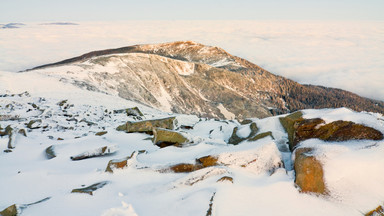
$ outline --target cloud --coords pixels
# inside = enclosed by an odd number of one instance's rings
[[[249,60],[276,74],[281,75],[302,83],[316,84],[345,89],[367,97],[384,100],[384,41],[382,37],[384,30],[384,22],[337,22],[271,21],[128,21],[124,22],[108,22],[78,23],[81,25],[71,26],[39,25],[38,23],[29,23],[20,29],[0,29],[0,70],[17,71],[79,55],[90,51],[146,43],[157,43],[181,40],[193,40],[204,44],[222,47],[230,53]]]

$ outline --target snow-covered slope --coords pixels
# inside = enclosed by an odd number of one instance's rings
[[[384,157],[384,141],[364,141],[327,142],[313,139],[302,142],[300,147],[316,147],[316,155],[323,164],[325,181],[330,193],[326,195],[300,193],[294,184],[295,176],[291,154],[287,145],[288,137],[277,116],[262,119],[254,118],[250,120],[258,126],[257,135],[270,131],[272,135],[255,141],[244,141],[236,145],[228,144],[234,128],[238,128],[238,137],[247,137],[251,132],[249,123],[243,125],[235,121],[200,118],[196,116],[167,113],[109,94],[82,89],[60,80],[61,76],[37,72],[15,74],[2,72],[0,76],[0,124],[3,129],[9,125],[16,131],[23,128],[26,132],[26,137],[18,133],[0,138],[0,192],[0,211],[14,204],[22,211],[21,215],[124,215],[128,216],[167,215],[345,215],[361,215],[383,204],[384,200]],[[187,134],[195,143],[181,148],[172,146],[160,148],[152,143],[150,135],[143,133],[125,133],[115,128],[127,121],[138,121],[137,117],[113,111],[138,106],[145,116],[139,117],[145,120],[176,116],[175,130]],[[351,121],[363,124],[384,132],[384,118],[381,114],[365,112],[355,112],[345,108],[340,109],[304,110],[304,118],[322,118],[328,123],[338,120]],[[196,160],[206,156],[217,156],[217,164],[190,172],[175,173],[169,168],[179,164],[195,164]],[[124,160],[128,157],[127,167],[109,172],[105,171],[110,160]],[[99,154],[102,147],[107,147],[103,156],[74,161],[70,158],[80,154],[91,155]],[[99,183],[92,195],[85,193],[70,193],[74,189],[83,188]],[[12,148],[8,148],[9,137],[13,137]],[[108,132],[100,137],[98,132]],[[82,79],[76,75],[76,80]]]

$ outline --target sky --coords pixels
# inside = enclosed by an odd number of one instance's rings
[[[64,1],[44,0],[1,0],[0,7],[0,23],[19,22],[82,21],[102,21],[145,20],[384,20],[384,0],[378,0],[268,0],[191,0],[187,1],[173,0],[112,0],[108,1],[104,0],[68,0]]]

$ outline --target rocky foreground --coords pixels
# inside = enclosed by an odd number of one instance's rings
[[[183,115],[160,112],[141,105],[129,106],[116,97],[114,106],[102,93],[97,97],[106,104],[91,103],[84,90],[79,91],[75,99],[68,87],[68,98],[42,97],[29,92],[17,93],[8,92],[0,95],[0,164],[0,190],[3,194],[0,199],[1,215],[193,215],[379,215],[383,213],[384,191],[383,183],[384,151],[384,118],[381,114],[366,112],[356,112],[346,108],[317,110],[304,110],[289,114],[260,119],[251,118],[240,121],[203,118],[192,115]]]

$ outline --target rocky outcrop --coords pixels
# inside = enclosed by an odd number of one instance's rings
[[[91,185],[87,187],[75,189],[72,190],[71,193],[83,193],[91,195],[93,195],[95,191],[99,189],[104,187],[106,185],[110,183],[111,182],[105,181],[101,181],[103,182],[96,183]]]
[[[249,117],[265,117],[310,108],[348,107],[357,111],[368,111],[384,113],[384,102],[367,99],[346,91],[318,86],[302,85],[291,80],[273,74],[248,61],[232,55],[220,48],[205,45],[190,41],[175,42],[151,45],[138,45],[106,50],[96,51],[56,63],[37,67],[33,70],[39,70],[45,73],[56,73],[49,70],[50,66],[63,67],[64,72],[69,71],[73,73],[60,74],[67,80],[74,80],[73,85],[86,86],[93,90],[108,92],[118,92],[120,97],[136,101],[169,112],[175,112],[210,117],[245,119]],[[108,70],[113,70],[113,73],[103,73],[98,68],[108,65]],[[93,79],[84,79],[76,74],[87,73]],[[109,86],[105,87],[105,83],[114,83]]]
[[[124,125],[120,125],[117,129],[119,131],[124,131],[128,133],[140,132],[143,133],[148,133],[152,134],[154,128],[160,128],[172,130],[174,129],[174,125],[175,117],[171,117],[167,118],[159,119],[140,121],[134,122],[129,121],[125,124]]]
[[[313,149],[309,148],[299,148],[294,151],[295,157],[294,165],[295,175],[295,184],[299,187],[301,192],[307,193],[311,193],[320,194],[324,195],[328,193],[326,187],[324,180],[324,173],[322,164],[316,158],[313,154]]]
[[[303,119],[300,111],[279,119],[288,134],[289,144],[291,151],[297,146],[299,142],[309,139],[314,138],[320,139],[326,141],[336,141],[359,140],[365,139],[368,140],[381,140],[384,138],[381,132],[373,128],[352,122],[348,121],[336,121],[326,124],[326,122],[320,118],[310,119]]]

